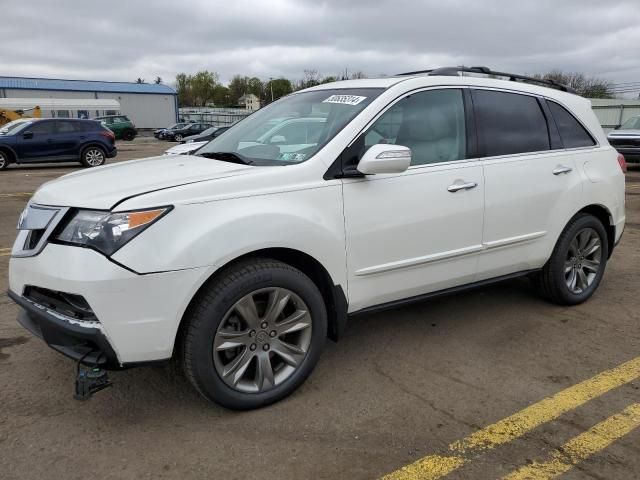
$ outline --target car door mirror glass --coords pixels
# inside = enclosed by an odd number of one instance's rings
[[[411,149],[405,146],[386,144],[377,144],[371,146],[364,154],[357,166],[357,170],[365,175],[376,174],[386,174],[401,173],[407,170],[411,162]]]

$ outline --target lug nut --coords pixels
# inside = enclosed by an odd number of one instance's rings
[[[276,336],[276,332],[277,331],[273,330],[269,333],[270,337],[274,337]]]
[[[268,323],[267,322],[263,322],[261,325],[262,330],[263,329],[266,329],[268,327]]]
[[[263,346],[263,350],[266,351],[268,351],[270,347],[269,344],[264,344]]]
[[[254,337],[256,335],[256,331],[255,330],[251,330],[249,333],[250,338],[251,337]]]
[[[250,346],[250,350],[252,351],[256,350],[257,346],[255,343],[252,343]]]

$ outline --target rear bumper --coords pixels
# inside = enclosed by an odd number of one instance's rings
[[[76,361],[81,361],[88,365],[114,369],[119,367],[118,359],[112,347],[100,328],[86,327],[67,321],[61,316],[57,316],[45,308],[40,306],[9,290],[8,296],[24,309],[18,314],[17,322],[36,336],[44,340],[51,348]]]
[[[114,146],[112,150],[108,152],[107,153],[107,158],[113,158],[117,156],[118,152],[116,147]]]

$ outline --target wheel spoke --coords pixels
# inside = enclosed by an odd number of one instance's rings
[[[586,259],[582,261],[582,264],[583,268],[591,271],[595,273],[598,271],[600,264],[601,263],[597,260],[586,260]]]
[[[570,243],[569,248],[569,256],[573,256],[573,257],[577,256],[577,252],[579,248],[578,245],[578,241],[576,236]]]
[[[584,291],[588,286],[588,282],[587,277],[585,273],[582,268],[577,269],[578,279],[578,285],[580,289]]]
[[[227,365],[225,367],[223,371],[223,376],[227,377],[231,376],[231,383],[235,386],[243,375],[247,369],[252,360],[253,356],[248,350],[249,349],[244,349],[242,353],[241,353]]]
[[[568,279],[567,280],[567,284],[569,288],[573,291],[575,291],[576,285],[577,276],[575,268],[572,268],[571,272]]]
[[[268,352],[262,352],[257,355],[256,383],[259,390],[263,390],[274,386],[274,374],[270,358]]]
[[[591,255],[598,251],[600,248],[600,242],[599,238],[595,237],[594,236],[588,243],[584,250],[584,256],[586,257]]]
[[[277,340],[272,343],[272,351],[276,354],[280,356],[288,365],[295,367],[303,360],[306,353],[303,349],[290,343],[281,340]]]
[[[566,278],[567,276],[567,275],[573,268],[573,263],[570,261],[568,261],[564,263],[564,272]]]
[[[585,230],[578,234],[578,245],[580,250],[584,250],[590,238],[590,234],[589,231]]]
[[[235,306],[235,310],[239,313],[243,320],[248,324],[250,328],[257,328],[260,322],[255,302],[252,295],[247,295],[238,302],[237,302]]]
[[[291,315],[275,325],[279,335],[282,335],[305,329],[311,326],[310,319],[306,310],[298,310]]]
[[[284,309],[291,299],[291,295],[288,293],[282,294],[281,289],[274,289],[269,295],[268,304],[265,310],[265,315],[264,313],[263,319],[268,322],[276,321],[281,314]]]

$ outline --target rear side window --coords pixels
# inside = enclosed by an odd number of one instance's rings
[[[482,90],[473,90],[473,99],[481,145],[484,145],[484,156],[493,156],[545,151],[550,149],[549,135],[546,120],[537,99],[531,96],[496,91]]]
[[[560,105],[552,101],[547,101],[550,110],[553,116],[559,131],[563,144],[564,148],[575,148],[592,146],[596,144],[594,140],[586,130],[576,119],[570,112]]]
[[[57,121],[57,132],[62,134],[69,133],[74,133],[82,130],[80,129],[82,128],[76,127],[76,122],[68,121]]]

